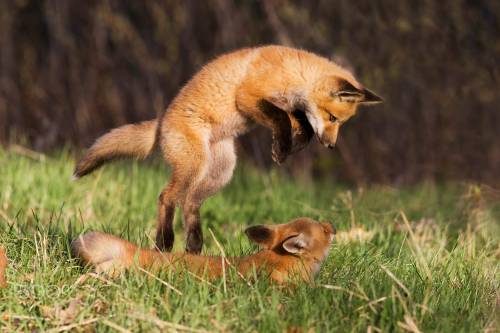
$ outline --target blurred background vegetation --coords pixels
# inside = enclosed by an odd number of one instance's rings
[[[500,1],[431,0],[407,1],[340,0],[336,1],[300,0],[295,1],[167,0],[128,1],[2,0],[0,4],[0,139],[4,144],[22,142],[35,150],[46,151],[68,144],[81,149],[109,129],[127,123],[153,118],[164,109],[186,81],[205,63],[219,54],[241,47],[275,43],[304,48],[330,58],[353,70],[363,83],[385,98],[384,105],[364,110],[342,128],[337,149],[332,152],[315,143],[291,158],[283,169],[306,178],[326,176],[351,184],[381,183],[406,184],[423,180],[471,180],[497,185],[500,181],[500,85]],[[269,132],[258,129],[242,138],[239,154],[264,169],[271,165]]]

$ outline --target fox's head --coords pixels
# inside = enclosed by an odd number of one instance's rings
[[[319,141],[325,146],[331,148],[335,147],[340,126],[355,114],[359,105],[371,105],[381,103],[382,99],[374,93],[361,85],[349,73],[345,71],[344,75],[328,75],[321,77],[314,83],[309,91],[290,91],[273,95],[268,101],[280,108],[289,112],[293,112],[299,110],[304,113]]]
[[[319,264],[326,258],[334,237],[335,229],[330,223],[324,222],[318,222],[309,218],[301,217],[284,224],[270,225],[260,225],[249,227],[245,231],[250,240],[254,241],[265,249],[274,251],[280,254],[287,255],[292,255],[300,257],[315,264],[315,269],[319,269]]]
[[[346,79],[335,76],[328,76],[322,78],[317,81],[309,95],[309,102],[305,111],[306,116],[319,140],[325,146],[331,148],[335,147],[340,126],[355,114],[359,105],[369,105],[381,103],[382,99],[377,95],[356,82],[350,82]]]

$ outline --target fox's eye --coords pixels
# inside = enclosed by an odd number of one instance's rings
[[[337,120],[337,119],[334,115],[330,114],[329,117],[330,122],[336,122]]]

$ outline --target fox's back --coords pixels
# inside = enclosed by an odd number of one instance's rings
[[[248,125],[247,120],[238,112],[236,97],[238,88],[244,83],[248,86],[255,87],[259,90],[272,89],[283,89],[294,86],[307,90],[319,76],[329,72],[349,76],[348,72],[327,59],[305,51],[281,46],[265,46],[254,48],[247,48],[223,55],[205,65],[182,89],[167,110],[165,125],[174,124],[178,128],[187,118],[192,125],[211,128],[218,128],[222,131],[237,132],[243,131]],[[221,133],[225,134],[240,134],[238,133]]]
[[[213,125],[221,125],[228,122],[236,121],[230,117],[237,115],[235,96],[238,87],[244,79],[247,73],[249,66],[258,53],[257,49],[244,49],[218,57],[206,65],[196,74],[192,78],[182,89],[168,108],[166,114],[167,122],[172,122],[183,121],[188,117],[191,122],[197,123],[202,126]]]

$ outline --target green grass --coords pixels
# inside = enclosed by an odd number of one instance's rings
[[[240,167],[230,185],[203,205],[202,214],[206,253],[218,254],[218,249],[208,230],[212,230],[228,254],[235,255],[255,251],[242,232],[246,226],[259,223],[280,223],[299,216],[333,221],[340,234],[356,225],[374,233],[370,240],[335,243],[314,285],[301,285],[285,289],[259,280],[250,286],[236,277],[207,284],[190,276],[162,272],[158,277],[180,290],[179,295],[159,281],[139,272],[132,272],[113,280],[91,276],[83,282],[79,277],[92,271],[81,267],[69,256],[69,243],[79,233],[86,230],[99,230],[113,233],[150,248],[154,236],[157,195],[169,177],[161,163],[120,163],[111,165],[80,181],[72,182],[70,178],[74,162],[69,154],[63,153],[39,160],[0,149],[0,242],[7,250],[9,265],[7,272],[9,287],[0,291],[0,327],[1,331],[58,330],[69,324],[76,330],[114,331],[121,328],[136,331],[172,330],[173,324],[186,326],[177,330],[197,330],[250,332],[315,331],[366,332],[387,331],[492,332],[499,329],[500,276],[499,217],[498,193],[483,187],[467,184],[423,184],[409,188],[373,187],[365,189],[348,189],[326,180],[313,184],[302,184],[276,172],[260,173],[249,167]],[[177,213],[176,251],[184,247],[180,217]],[[66,309],[72,303],[77,306],[68,320],[58,309]]]

